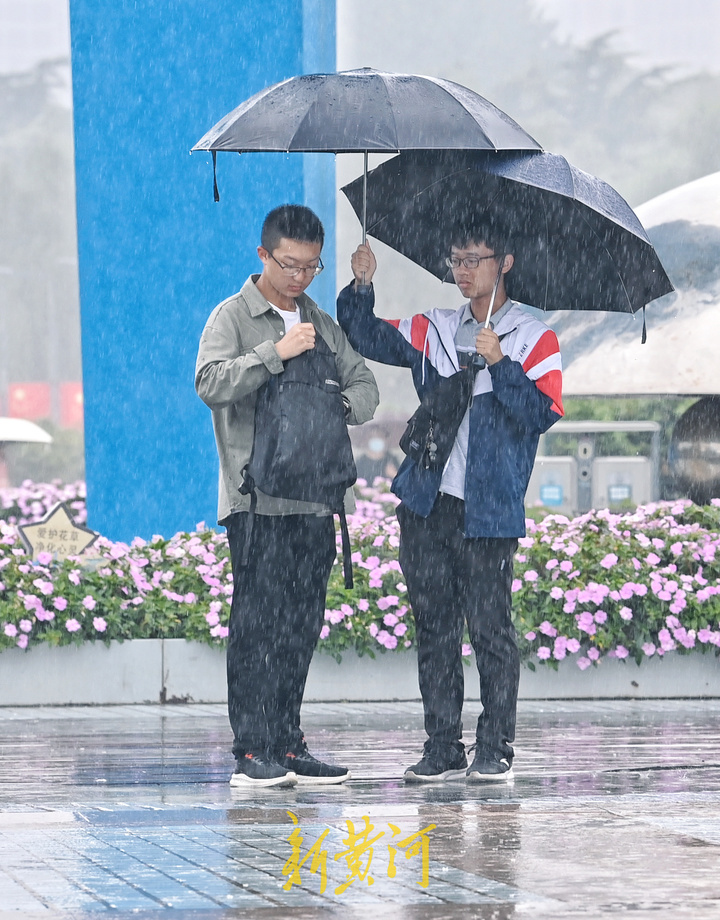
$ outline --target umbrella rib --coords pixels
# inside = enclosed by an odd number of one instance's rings
[[[497,146],[478,122],[477,119],[469,115],[457,98],[446,87],[442,85],[442,82],[432,77],[425,77],[430,81],[435,84],[438,88],[457,104],[461,106],[461,114],[464,116],[469,116],[478,129],[482,136],[490,146],[490,149],[497,150]]]

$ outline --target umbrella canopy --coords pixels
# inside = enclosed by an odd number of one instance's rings
[[[0,444],[11,442],[24,442],[51,443],[53,440],[52,436],[37,425],[29,420],[15,418],[3,417],[0,420]]]
[[[548,321],[557,332],[562,344],[564,369],[563,388],[567,395],[720,395],[720,367],[717,344],[720,339],[720,171],[666,192],[638,207],[637,211],[677,291],[661,299],[652,307],[652,332],[645,347],[637,348],[638,324],[630,317],[606,317],[601,324],[592,314],[570,318],[562,315],[550,316]]]
[[[453,226],[477,213],[490,212],[504,224],[512,237],[515,263],[506,283],[513,298],[544,310],[589,310],[633,313],[673,288],[638,218],[620,195],[606,183],[572,166],[563,157],[546,153],[452,152],[405,152],[373,169],[367,176],[367,232],[445,281],[452,279],[445,264]],[[363,178],[342,188],[358,216],[362,212]]]
[[[416,75],[386,73],[365,68],[337,73],[296,76],[266,88],[238,106],[206,133],[192,150],[248,152],[253,151],[316,152],[381,152],[422,149],[495,149],[541,150],[540,145],[511,118],[487,100],[464,86],[446,80]]]

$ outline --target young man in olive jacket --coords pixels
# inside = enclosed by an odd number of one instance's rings
[[[265,219],[258,251],[263,270],[247,280],[241,291],[217,306],[204,327],[197,360],[195,382],[198,395],[211,409],[220,465],[218,522],[227,527],[234,581],[227,660],[229,716],[234,735],[233,751],[238,762],[230,784],[238,787],[343,782],[351,775],[346,768],[322,763],[309,753],[300,725],[300,709],[310,662],[323,623],[327,582],[337,550],[332,509],[320,503],[273,497],[256,490],[257,503],[251,529],[248,525],[250,496],[239,491],[252,452],[259,390],[275,375],[282,375],[287,361],[312,349],[320,335],[334,355],[347,424],[360,424],[371,419],[379,399],[374,377],[336,323],[303,292],[322,269],[321,250],[325,234],[316,214],[301,205],[285,205],[271,211]],[[303,456],[297,462],[312,465],[313,456]]]

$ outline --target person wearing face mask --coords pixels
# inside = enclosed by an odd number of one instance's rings
[[[389,449],[386,433],[377,432],[368,439],[366,449],[356,459],[357,477],[372,485],[376,478],[392,479],[397,472],[397,460]]]

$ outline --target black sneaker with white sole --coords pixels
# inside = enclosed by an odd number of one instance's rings
[[[263,752],[248,752],[238,758],[236,768],[230,779],[230,785],[237,788],[284,786],[293,786],[298,782],[296,774]]]
[[[464,751],[439,752],[430,750],[425,752],[422,759],[417,763],[406,770],[404,776],[405,782],[418,783],[426,783],[439,782],[464,777],[467,767],[467,761]]]
[[[304,741],[278,759],[280,764],[290,770],[296,776],[298,785],[323,785],[340,784],[351,778],[351,772],[346,768],[325,763],[315,758],[308,750]]]
[[[511,782],[514,778],[511,764],[508,759],[499,755],[489,757],[486,753],[477,752],[471,765],[466,771],[467,781],[473,783],[492,783]]]

